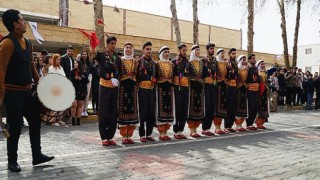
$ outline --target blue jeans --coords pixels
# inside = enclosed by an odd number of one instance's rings
[[[307,108],[310,109],[312,105],[313,101],[313,93],[307,93]]]

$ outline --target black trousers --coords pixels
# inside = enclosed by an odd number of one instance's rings
[[[140,119],[139,136],[142,137],[147,136],[151,136],[154,126],[155,126],[156,114],[155,109],[156,111],[156,91],[154,90],[139,88],[138,92],[139,112]]]
[[[10,136],[7,140],[7,153],[9,162],[13,162],[17,161],[18,153],[17,155],[18,146],[18,142],[20,137],[21,131],[21,122],[23,122],[23,117],[25,117],[29,124],[29,134],[32,152],[33,156],[37,156],[37,155],[41,154],[40,130],[41,126],[40,114],[39,107],[35,99],[30,91],[14,91],[6,90],[4,100],[5,107],[7,115],[7,120],[8,128]]]
[[[232,128],[233,124],[234,124],[235,116],[237,101],[237,89],[236,87],[228,86],[227,89],[227,117],[224,122],[225,124],[225,128]]]
[[[93,109],[98,110],[99,108],[99,92],[97,91],[92,91],[92,105]]]
[[[175,113],[176,121],[174,126],[173,127],[174,132],[176,133],[180,131],[182,132],[184,129],[186,122],[188,113],[189,97],[189,88],[180,86],[174,85],[174,89],[175,107]]]
[[[247,92],[248,100],[248,119],[247,117],[246,122],[247,126],[252,126],[257,116],[258,110],[258,105],[259,91],[252,91],[248,90]]]
[[[286,87],[286,104],[287,106],[291,106],[292,105],[293,91],[293,87]]]
[[[203,130],[207,130],[211,128],[213,119],[215,112],[215,107],[216,91],[215,86],[212,84],[205,84],[204,88],[205,94],[205,116],[202,122],[202,128]]]
[[[292,90],[292,101],[293,105],[297,105],[298,103],[297,102],[297,98],[296,100],[297,96],[297,87],[293,87]]]
[[[298,86],[296,90],[297,96],[297,100],[296,105],[298,105],[302,104],[301,100],[302,98],[303,90],[299,87]]]
[[[109,140],[113,138],[115,134],[117,126],[118,108],[118,88],[108,88],[100,85],[99,106],[99,128],[100,136],[102,140]]]
[[[320,108],[320,92],[316,92],[315,106],[315,108],[316,110]]]

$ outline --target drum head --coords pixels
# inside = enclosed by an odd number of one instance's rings
[[[47,108],[54,111],[63,111],[71,107],[73,102],[75,99],[75,90],[73,85],[70,80],[63,76],[59,74],[50,73],[52,74],[48,74],[40,79],[37,87],[37,91],[38,97],[41,103]]]

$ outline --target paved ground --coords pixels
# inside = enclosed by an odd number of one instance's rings
[[[263,131],[238,133],[212,137],[211,138],[203,137],[196,139],[190,138],[181,141],[173,140],[169,142],[158,142],[143,144],[137,142],[133,145],[119,145],[105,148],[100,145],[97,123],[88,123],[78,127],[67,126],[63,127],[42,126],[42,140],[43,152],[57,156],[51,163],[36,167],[31,166],[31,156],[27,128],[24,128],[19,147],[19,162],[22,168],[22,173],[12,173],[7,171],[6,150],[5,139],[1,133],[0,138],[0,179],[220,179],[320,179],[320,111],[312,111],[296,110],[271,114],[270,122],[266,126],[270,129]],[[118,131],[116,139],[120,142],[120,137]],[[139,141],[136,135],[134,140]]]

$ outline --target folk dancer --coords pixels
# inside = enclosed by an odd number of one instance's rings
[[[23,115],[27,119],[29,126],[29,133],[33,159],[32,164],[37,165],[54,159],[54,157],[42,154],[41,149],[40,130],[41,126],[40,113],[38,106],[31,92],[32,82],[32,78],[38,83],[39,77],[33,61],[32,60],[32,45],[30,41],[22,35],[26,32],[26,22],[19,11],[10,9],[3,12],[2,19],[3,23],[9,32],[9,34],[3,38],[0,42],[0,108],[4,102],[7,116],[8,131],[10,135],[7,139],[8,170],[15,172],[20,172],[21,168],[17,162],[18,154],[17,155],[18,148],[18,144],[21,132],[21,122],[23,122]]]
[[[153,128],[155,124],[156,104],[156,89],[155,85],[156,81],[156,64],[152,57],[152,42],[147,42],[143,44],[143,55],[138,62],[138,67],[137,80],[139,84],[138,96],[139,108],[140,123],[139,132],[140,140],[142,143],[146,143],[148,139],[148,141],[156,141],[152,136]]]
[[[135,128],[139,122],[138,118],[138,114],[137,93],[138,89],[136,77],[137,69],[137,62],[134,58],[134,52],[133,45],[129,42],[124,45],[124,55],[121,60],[121,70],[120,83],[119,106],[119,116],[118,123],[120,131],[121,136],[123,137],[122,142],[124,144],[134,144],[134,142],[131,137],[132,137]]]
[[[236,114],[235,113],[236,106],[237,102],[237,86],[238,72],[238,68],[236,60],[236,50],[235,48],[231,48],[228,53],[229,57],[227,69],[227,117],[225,120],[225,131],[228,132],[235,132],[235,131],[232,127],[234,123]]]
[[[249,55],[248,60],[249,60],[248,69],[247,83],[248,87],[247,93],[248,105],[248,118],[246,119],[247,129],[248,130],[252,130],[254,131],[258,129],[252,125],[254,123],[257,116],[258,110],[258,103],[259,91],[258,93],[259,87],[260,78],[259,76],[257,67],[255,65],[256,61],[255,58],[255,54],[251,54],[253,55]]]
[[[202,122],[202,134],[207,136],[211,136],[215,134],[209,131],[212,125],[213,119],[215,112],[216,89],[216,70],[217,62],[215,57],[214,56],[214,52],[215,44],[211,43],[206,44],[207,56],[204,58],[202,60],[204,66],[203,71],[204,84],[205,100],[205,117]]]
[[[224,58],[225,52],[223,49],[219,49],[218,48],[216,60],[217,58],[217,70],[216,74],[217,78],[217,86],[216,111],[214,119],[215,131],[216,134],[225,134],[225,133],[221,128],[222,119],[227,117],[227,85],[226,81],[227,71],[227,63]]]
[[[99,63],[100,82],[99,80],[100,87],[99,102],[100,103],[99,108],[99,128],[100,136],[102,140],[102,146],[116,145],[116,141],[112,140],[115,134],[117,126],[118,108],[118,100],[119,72],[121,60],[116,55],[115,48],[117,41],[116,37],[110,36],[106,39],[107,45],[105,52],[97,52],[96,59]]]
[[[269,112],[269,102],[268,93],[267,78],[267,74],[265,65],[263,60],[259,60],[256,64],[256,66],[258,69],[260,80],[259,89],[258,108],[258,116],[256,119],[256,124],[258,129],[266,129],[266,127],[264,125],[265,122],[268,122]]]
[[[186,136],[182,133],[184,130],[185,124],[187,120],[189,101],[189,63],[186,56],[187,50],[187,46],[183,43],[181,43],[178,47],[178,54],[171,62],[173,63],[174,67],[173,71],[174,81],[174,98],[175,102],[174,106],[175,112],[175,122],[173,128],[175,135],[173,136],[177,139],[186,139]]]
[[[190,136],[196,138],[201,136],[197,133],[197,129],[201,123],[201,122],[205,116],[204,107],[204,93],[203,72],[203,63],[200,58],[200,47],[197,45],[193,45],[191,49],[191,53],[189,62],[190,62],[189,70],[190,76],[190,86],[189,90],[190,92],[189,99],[190,105],[189,103],[188,118],[188,126],[190,130]]]
[[[247,81],[248,72],[247,65],[246,56],[242,55],[240,55],[237,60],[238,62],[238,73],[239,73],[237,81],[237,96],[236,113],[235,111],[236,117],[235,121],[236,127],[236,131],[242,132],[246,131],[246,129],[242,127],[242,125],[244,121],[248,116],[248,110],[247,105],[248,107],[247,98],[247,85],[246,81]]]
[[[167,141],[165,140],[170,140],[170,138],[167,133],[167,132],[170,128],[172,124],[174,119],[173,112],[174,112],[173,105],[173,90],[174,92],[173,85],[173,63],[169,60],[170,54],[170,49],[166,46],[164,46],[160,49],[159,53],[160,53],[159,57],[160,59],[157,64],[157,74],[158,72],[157,79],[157,108],[158,106],[157,115],[157,127],[160,134],[159,139],[162,140]]]

